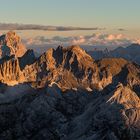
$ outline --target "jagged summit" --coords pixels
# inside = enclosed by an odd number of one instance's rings
[[[1,42],[1,51],[4,47],[4,51],[0,62],[0,140],[10,140],[11,138],[15,139],[26,140],[30,139],[39,140],[41,139],[64,140],[136,140],[140,139],[140,66],[121,58],[106,58],[98,60],[94,60],[83,49],[78,46],[74,46],[64,47],[60,46],[55,49],[52,48],[42,54],[42,55],[36,59],[33,50],[27,50],[21,57],[17,57],[17,49],[21,50],[20,46],[21,40],[14,32],[8,32],[7,34],[0,37]]]
[[[22,45],[20,37],[15,34],[17,33],[11,31],[6,34],[0,37],[1,49],[2,55],[3,57],[0,62],[0,73],[1,75],[0,80],[3,82],[8,84],[10,80],[25,83],[23,82],[28,82],[32,83],[33,82],[36,87],[43,87],[47,85],[52,85],[52,83],[56,83],[61,89],[77,89],[82,88],[91,91],[95,89],[102,90],[108,85],[112,84],[116,85],[119,81],[120,82],[126,85],[130,85],[132,87],[136,87],[140,82],[139,78],[139,74],[140,70],[138,66],[121,58],[105,58],[101,60],[96,61],[81,48],[75,45],[67,47],[58,46],[56,49],[51,48],[40,56],[40,57],[36,59],[33,50],[26,51],[25,47]],[[15,60],[17,61],[15,66],[18,72],[15,72],[15,76],[13,76],[12,68],[13,63]],[[19,73],[22,75],[20,81],[18,77]],[[8,68],[9,76],[6,75],[7,71]],[[8,52],[5,48],[9,48]],[[139,87],[136,89],[139,90]],[[21,54],[22,51],[22,56]]]
[[[21,39],[14,31],[9,31],[9,32],[1,36],[0,37],[0,57],[2,57],[14,55],[17,57],[22,57],[26,51],[26,49],[24,45],[22,44]]]
[[[91,59],[93,62],[93,58],[89,55],[86,53],[86,51],[79,46],[75,45],[73,45],[71,46],[66,47],[60,46],[59,46],[55,49],[51,48],[47,51],[46,52],[46,53],[50,53],[52,50],[52,53],[61,53],[59,52],[68,53],[72,53],[76,55],[81,58],[84,57]]]
[[[10,79],[11,80],[23,83],[28,82],[33,83],[34,87],[38,88],[42,88],[48,85],[52,85],[52,83],[56,83],[62,90],[73,89],[85,89],[89,91],[98,90],[103,90],[107,86],[111,84],[116,85],[119,81],[126,85],[130,85],[132,87],[137,86],[140,82],[138,74],[140,70],[138,66],[123,59],[119,58],[105,58],[101,60],[96,61],[89,55],[79,46],[73,46],[65,47],[59,46],[55,49],[51,48],[40,56],[40,57],[36,59],[33,50],[29,50],[24,53],[22,57],[18,58],[16,65],[18,72],[15,72],[15,76],[13,76],[12,68],[13,60],[16,60],[17,56],[13,57],[14,56],[4,55],[8,57],[6,57],[0,61],[0,69],[1,74],[0,81],[9,84]],[[22,51],[19,45],[21,43],[21,39],[13,32],[9,31],[5,36],[1,36],[1,47],[8,47],[5,45],[9,45],[10,53],[11,55],[15,53],[12,49],[18,50],[16,49],[19,48],[18,52]],[[7,71],[4,69],[9,69],[9,76],[5,76]],[[18,79],[19,72],[22,78]],[[139,86],[138,88],[137,90],[139,90]]]

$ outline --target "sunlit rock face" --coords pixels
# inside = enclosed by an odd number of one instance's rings
[[[11,31],[10,31],[4,35],[0,36],[0,47],[1,45],[0,50],[0,57],[2,57],[14,55],[17,57],[19,57],[23,56],[26,51],[26,49],[24,45],[22,43],[20,38],[15,32]]]
[[[45,52],[38,58],[35,57],[33,50],[28,50],[20,57],[14,52],[9,49],[8,51],[5,50],[4,54],[0,60],[0,140],[12,140],[10,139],[19,140],[136,140],[140,139],[140,66],[121,58],[106,58],[99,60],[95,60],[82,49],[78,46],[62,47],[60,46],[55,49],[52,48]],[[14,42],[14,38],[18,43],[17,35],[13,32],[9,32],[12,42]],[[14,43],[7,43],[11,46],[15,47]],[[1,38],[5,38],[2,35]]]
[[[29,66],[25,67],[24,71],[25,75],[34,81],[36,81],[37,86],[39,86],[43,87],[46,83],[50,84],[54,82],[56,83],[65,90],[65,89],[78,88],[87,88],[92,84],[91,80],[92,82],[93,71],[96,71],[96,63],[94,66],[94,60],[82,49],[78,46],[73,46],[66,48],[60,47],[60,46],[56,49],[50,49],[46,52],[40,56],[36,62]],[[69,80],[69,81],[67,80],[68,78]],[[90,81],[91,83],[91,84],[89,83]],[[40,85],[37,84],[40,83]]]
[[[96,61],[81,48],[78,46],[63,47],[59,46],[59,47],[55,49],[51,48],[40,56],[39,58],[35,58],[33,50],[27,50],[22,57],[16,57],[15,55],[7,56],[7,55],[2,58],[0,62],[1,69],[0,78],[1,82],[11,85],[11,83],[15,84],[29,82],[36,88],[42,88],[47,85],[52,85],[52,83],[56,83],[63,91],[71,89],[85,89],[89,91],[98,90],[103,90],[107,86],[113,82],[114,86],[119,82],[123,82],[123,83],[131,86],[132,88],[137,86],[140,82],[139,78],[139,74],[138,74],[140,70],[138,65],[129,62],[121,58],[105,58],[101,60]],[[6,34],[15,34],[10,32]]]
[[[27,50],[25,46],[22,44],[21,39],[14,31],[9,31],[9,32],[1,36],[0,37],[0,73],[0,81],[3,83],[10,85],[16,85],[19,83],[27,82],[26,81],[26,79],[24,75],[23,74],[22,69],[27,65],[32,64],[35,60],[36,59],[34,54],[33,50]]]
[[[25,81],[25,78],[22,71],[20,70],[19,61],[18,59],[13,56],[14,57],[12,57],[8,60],[7,61],[3,61],[0,65],[0,78],[1,82],[2,82],[9,85],[15,85],[21,82]]]
[[[59,46],[57,49],[50,49],[39,57],[33,64],[26,66],[24,70],[23,70],[25,77],[28,77],[28,82],[34,82],[35,87],[44,87],[47,83],[47,85],[51,85],[53,83],[57,83],[57,84],[60,88],[64,90],[71,89],[87,89],[92,91],[93,90],[102,90],[107,86],[111,84],[115,85],[119,82],[129,85],[133,88],[135,86],[139,85],[140,81],[139,73],[140,71],[140,67],[137,65],[129,62],[124,59],[120,58],[105,58],[101,60],[96,61],[89,56],[85,51],[78,46],[72,46],[65,48]]]

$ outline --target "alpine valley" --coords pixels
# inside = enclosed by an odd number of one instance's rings
[[[108,57],[101,57],[101,59],[94,59],[95,54],[91,56],[84,50],[78,46],[73,46],[65,47],[59,46],[55,49],[51,48],[38,57],[36,57],[34,51],[28,49],[23,45],[19,36],[14,31],[10,31],[7,33],[0,36],[0,140],[139,140],[140,138],[140,66],[138,61],[129,61],[133,59],[121,58],[121,54],[117,50],[117,57],[114,57],[116,53],[116,50],[112,51]],[[126,50],[135,45],[132,45],[125,49]],[[94,52],[90,52],[92,55]]]

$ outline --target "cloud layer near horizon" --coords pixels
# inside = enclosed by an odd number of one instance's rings
[[[94,27],[95,28],[91,27],[93,28],[81,27],[77,27],[67,26],[69,27],[61,26],[49,26],[41,25],[29,24],[25,24],[9,23],[0,23],[0,30],[40,30],[55,31],[65,31],[80,30],[105,30],[105,28],[102,28]]]
[[[140,43],[140,39],[130,39],[125,36],[121,34],[91,34],[93,35],[77,36],[64,37],[60,36],[55,36],[51,38],[47,38],[43,36],[38,36],[34,38],[29,38],[31,39],[24,40],[28,47],[29,46],[34,46],[32,45],[39,46],[43,46],[48,45],[53,46],[64,45],[62,46],[72,45],[76,45],[99,46],[113,47],[122,46],[126,46],[133,43]]]

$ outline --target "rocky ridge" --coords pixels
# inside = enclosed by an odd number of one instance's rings
[[[26,51],[26,47],[22,44],[20,37],[14,32],[13,31],[9,31],[9,32],[1,36],[0,37],[0,56],[1,58],[7,56],[15,55],[17,57],[22,57]]]
[[[108,58],[120,58],[120,57],[125,59],[129,61],[136,62],[134,63],[140,64],[140,54],[139,56],[140,48],[140,44],[132,44],[126,47],[117,47],[117,48],[112,50],[108,50],[107,48],[103,50],[96,50],[92,51],[92,50],[87,53],[90,54],[94,59],[99,60],[97,59]]]
[[[99,60],[95,60],[82,49],[78,46],[72,46],[65,48],[60,46],[56,49],[50,49],[38,58],[35,58],[33,50],[27,50],[22,57],[18,57],[13,54],[4,56],[0,60],[0,129],[0,139],[5,140],[40,140],[44,139],[59,140],[97,140],[95,139],[104,140],[136,140],[140,139],[140,70],[140,65],[133,63],[121,58],[106,58]]]
[[[51,86],[54,83],[58,85],[63,91],[70,89],[86,89],[90,91],[97,90],[103,90],[107,86],[111,84],[117,84],[118,82],[122,82],[127,85],[131,86],[133,88],[138,86],[140,82],[140,78],[139,73],[140,73],[140,69],[139,65],[129,62],[121,58],[105,58],[101,60],[97,61],[93,60],[83,49],[78,46],[71,46],[67,48],[64,48],[60,46],[56,49],[50,49],[46,52],[36,59],[33,51],[29,50],[21,57],[17,58],[14,56],[7,57],[6,61],[4,56],[4,60],[0,65],[1,66],[0,73],[0,81],[9,85],[12,83],[18,84],[19,83],[24,83],[28,82],[32,84],[36,88],[42,88],[47,85]],[[15,65],[15,70],[13,69]],[[14,73],[14,76],[11,75]]]

